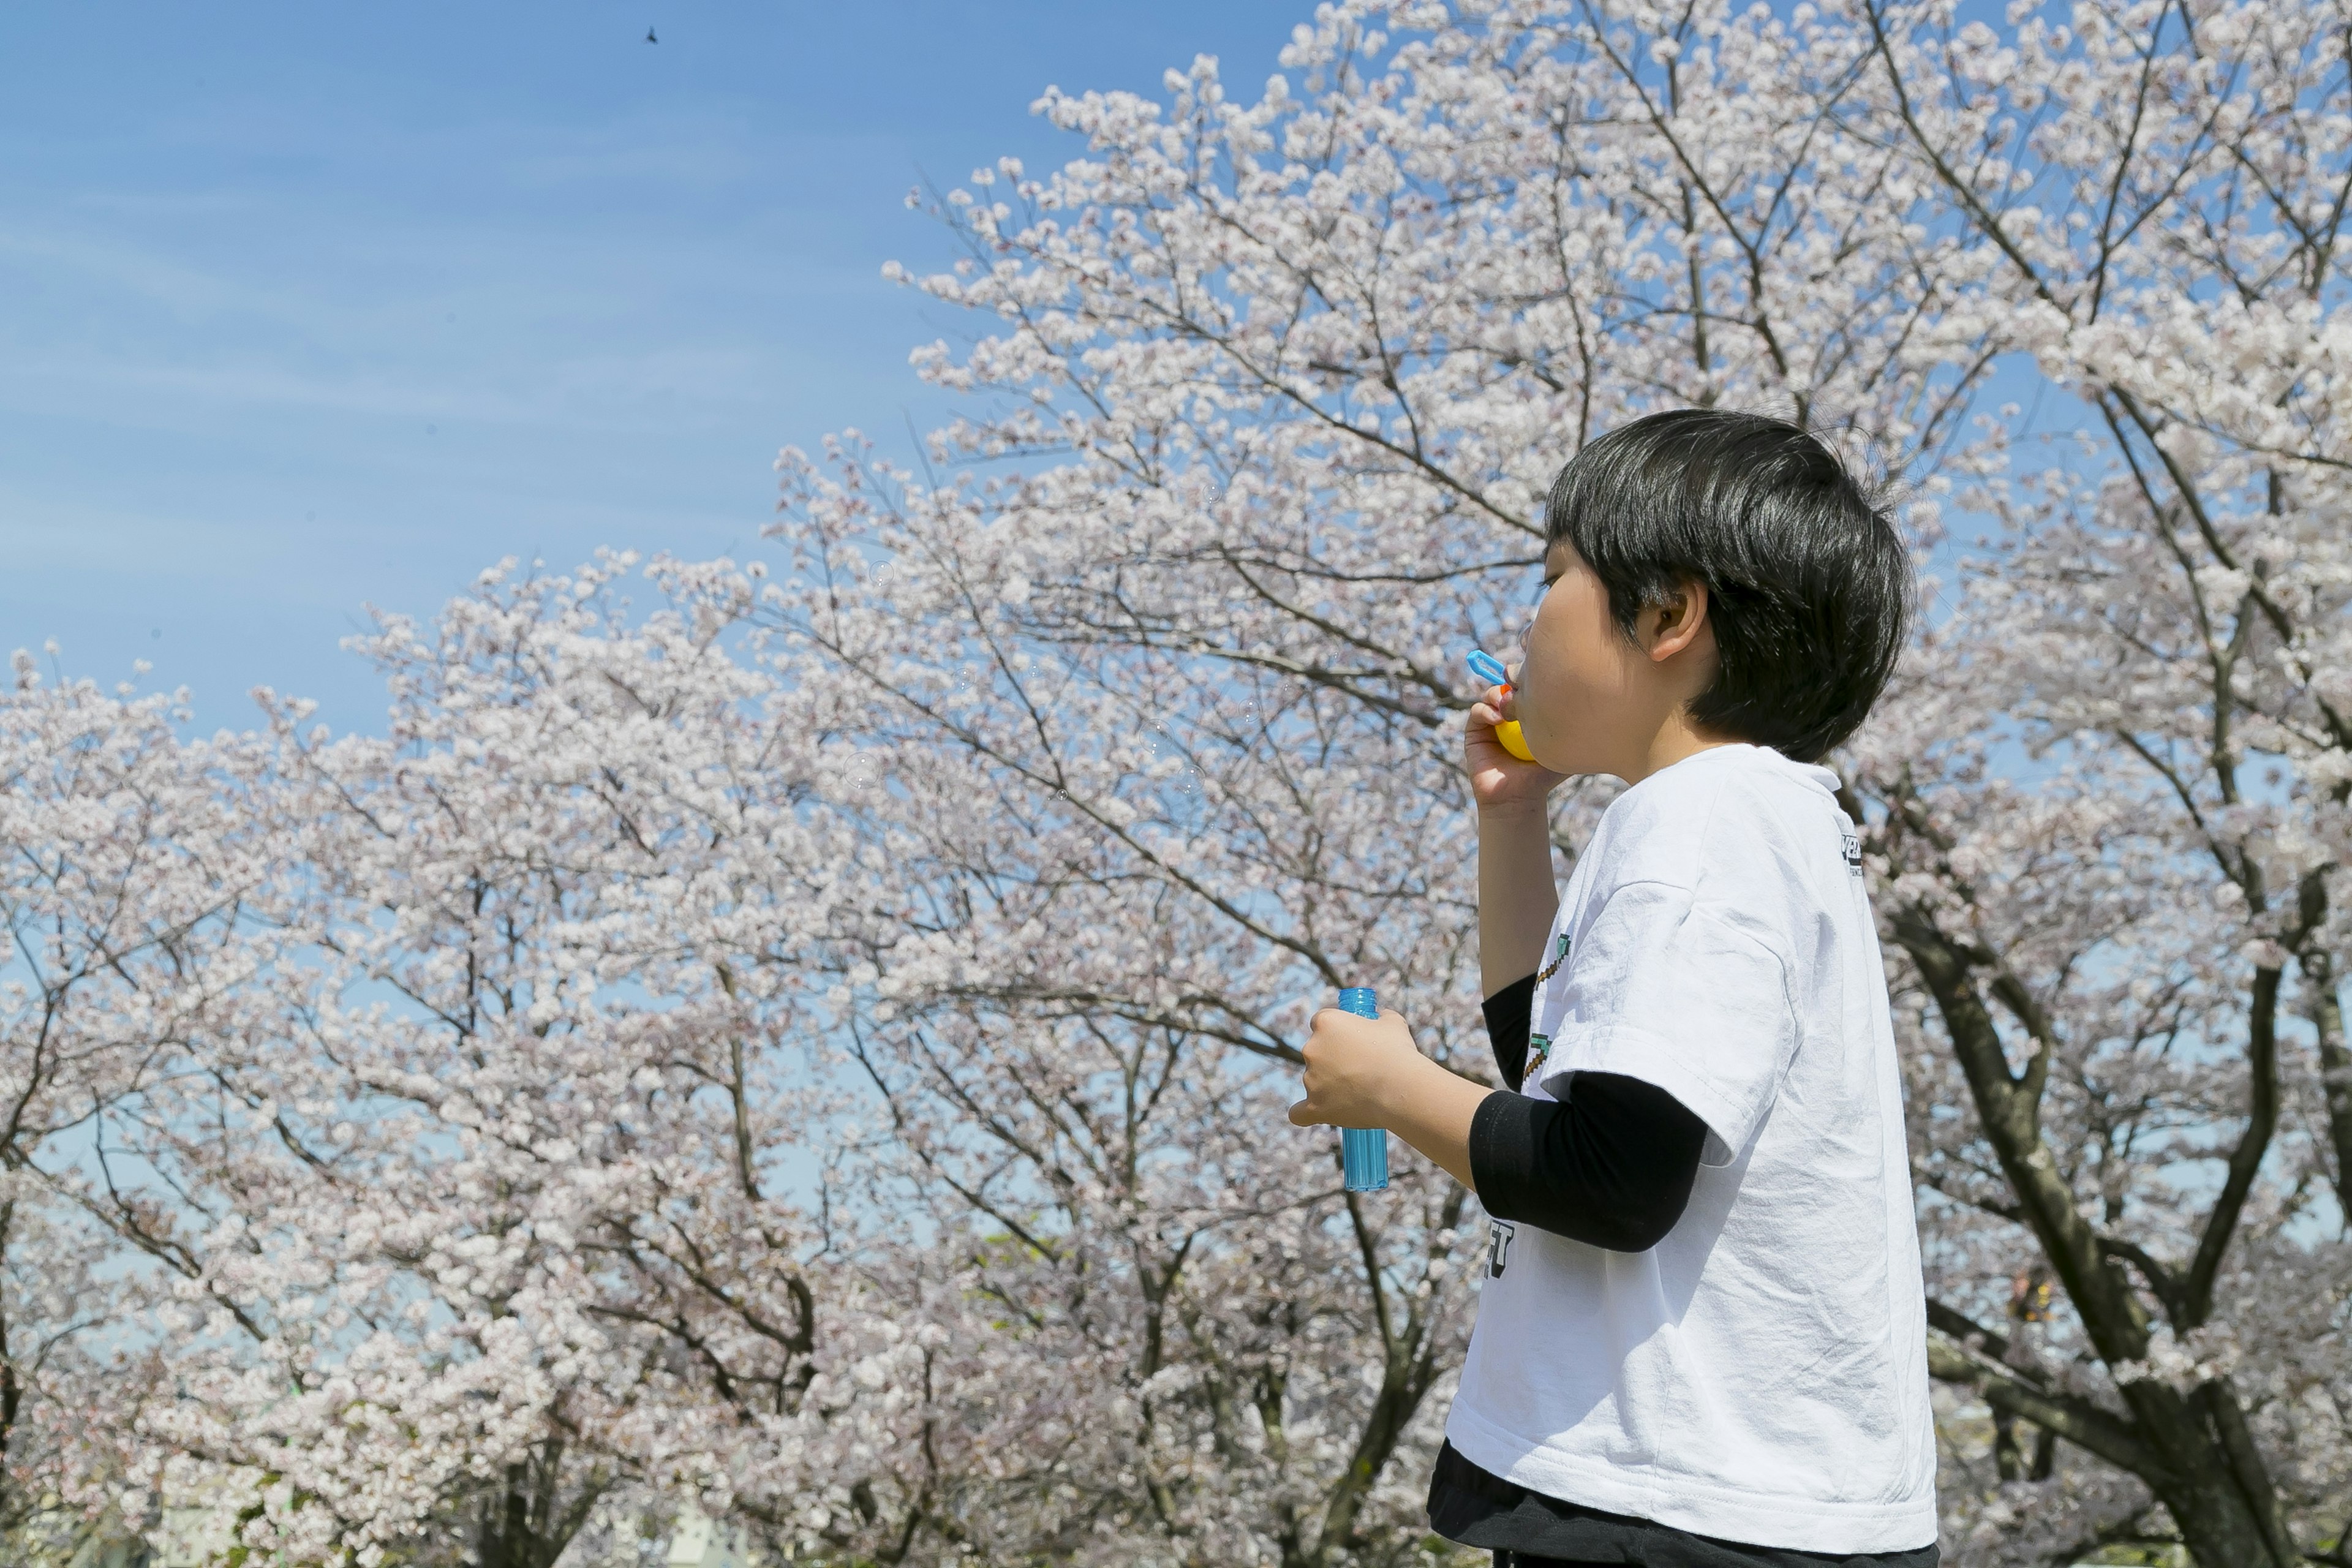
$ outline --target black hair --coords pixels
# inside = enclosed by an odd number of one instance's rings
[[[1795,422],[1752,413],[1692,407],[1648,415],[1591,441],[1564,466],[1552,485],[1546,508],[1546,550],[1565,539],[1606,586],[1612,620],[1630,639],[1643,609],[1664,603],[1685,581],[1704,584],[1720,663],[1715,680],[1688,704],[1691,720],[1713,732],[1771,747],[1800,762],[1816,762],[1859,727],[1890,676],[1905,640],[1916,595],[1908,553],[1888,514],[1826,444]]]

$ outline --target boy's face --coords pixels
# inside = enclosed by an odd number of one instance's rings
[[[1527,745],[1540,764],[1556,772],[1637,777],[1647,771],[1646,748],[1664,717],[1710,681],[1716,657],[1711,628],[1706,626],[1704,590],[1680,599],[1674,605],[1644,611],[1630,641],[1611,618],[1606,587],[1564,539],[1552,546],[1544,560],[1544,596],[1523,642],[1524,654],[1504,716],[1518,718]]]

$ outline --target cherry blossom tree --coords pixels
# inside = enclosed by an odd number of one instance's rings
[[[1378,1478],[1418,1471],[1434,1435],[1423,1320],[1393,1312],[1400,1286],[1456,1336],[1468,1244],[1444,1177],[1410,1164],[1393,1195],[1367,1205],[1266,1164],[1286,1042],[1333,984],[1377,984],[1444,1060],[1480,1072],[1463,963],[1471,917],[1453,714],[1471,698],[1454,656],[1508,631],[1540,542],[1538,496],[1562,456],[1611,422],[1677,401],[1774,407],[1856,431],[1912,491],[1923,546],[1949,488],[2002,531],[1961,573],[1880,721],[1844,758],[1908,1007],[1940,1376],[1988,1401],[1998,1430],[1989,1453],[1951,1444],[1951,1536],[1973,1559],[2065,1560],[2107,1543],[2181,1542],[2203,1563],[2292,1563],[2304,1547],[2342,1551],[2345,1077],[2330,942],[2341,697],[2332,259],[2347,174],[2342,20],[2331,7],[2020,6],[2006,34],[1941,7],[1323,8],[1255,103],[1232,103],[1211,61],[1169,81],[1170,100],[1047,93],[1040,110],[1089,139],[1089,155],[1039,181],[1008,160],[941,201],[970,255],[917,287],[998,319],[992,334],[916,363],[982,406],[933,441],[932,463],[979,466],[922,483],[847,447],[784,464],[800,590],[787,624],[872,693],[890,745],[893,827],[928,835],[944,917],[908,918],[867,958],[877,1078],[901,1104],[928,1089],[939,1122],[901,1114],[940,1200],[1026,1226],[1042,1253],[1122,1217],[1133,1318],[1181,1314],[1196,1346],[1193,1444],[1173,1447],[1167,1404],[1134,1408],[1129,1518],[1180,1553],[1211,1527],[1184,1506],[1200,1447],[1281,1462],[1298,1345],[1192,1327],[1286,1292],[1221,1272],[1265,1244],[1264,1202],[1307,1197],[1360,1253],[1344,1352],[1368,1369],[1305,1501],[1247,1531],[1290,1563],[1407,1550],[1414,1496]],[[1194,1083],[1255,1087],[1247,1113],[1184,1121],[1182,1172],[1259,1171],[1244,1195],[1161,1194],[1120,1142],[1173,1103],[1148,1068],[1182,1051]],[[2020,410],[1992,399],[2026,381],[2082,415],[2080,439],[2034,470],[2016,464]],[[1167,1376],[1157,1331],[1117,1363],[1139,1389]],[[1571,854],[1599,798],[1563,800],[1555,842]],[[978,767],[942,792],[927,781],[931,752]],[[1098,1291],[1101,1264],[1074,1252],[1066,1273]]]
[[[37,661],[17,655],[15,694],[0,707],[0,811],[8,858],[0,891],[6,975],[0,983],[0,1532],[21,1550],[69,1539],[110,1518],[110,1488],[122,1481],[121,1453],[109,1439],[128,1426],[155,1372],[127,1321],[137,1310],[135,1238],[101,1223],[116,1207],[120,1166],[98,1123],[107,1106],[142,1095],[166,1072],[172,1056],[254,972],[238,928],[238,894],[255,852],[252,826],[221,808],[203,784],[204,763],[178,742],[173,698],[104,693],[87,681],[45,686]]]
[[[2343,1447],[2347,1173],[2352,1173],[2352,1069],[2340,1023],[2346,710],[2344,442],[2333,408],[2342,291],[2334,263],[2348,186],[2343,16],[2332,8],[2115,6],[2025,20],[2013,35],[1865,12],[1887,138],[1911,150],[1927,205],[1980,258],[1983,317],[2086,412],[2074,451],[2014,458],[1971,499],[2004,527],[1920,670],[1922,687],[1971,686],[1966,698],[1901,700],[1860,781],[1880,806],[1885,911],[1935,1014],[1918,1094],[1972,1104],[1975,1124],[1923,1118],[1922,1177],[1958,1207],[1952,1238],[2049,1268],[2067,1307],[2032,1347],[1969,1319],[1958,1278],[1934,1318],[1974,1355],[1945,1363],[1993,1401],[2133,1477],[2086,1507],[2036,1510],[2045,1548],[2179,1533],[2200,1562],[2295,1563],[2300,1542],[2342,1542],[2352,1485]],[[1930,769],[1903,752],[1924,719],[1950,750]],[[2023,745],[2039,769],[1990,766],[2002,741]]]
[[[1420,1505],[1484,1258],[1475,1199],[1402,1149],[1385,1194],[1340,1192],[1334,1140],[1284,1122],[1307,1016],[1342,984],[1372,984],[1438,1059],[1482,1079],[1472,814],[1458,760],[1472,646],[1508,654],[1530,608],[1549,478],[1584,440],[1649,408],[1698,403],[1780,410],[1811,421],[1892,487],[1933,579],[1932,611],[1876,719],[1837,760],[1865,842],[1903,1032],[1944,1439],[1947,1554],[1977,1565],[2179,1547],[2204,1565],[2348,1562],[2345,1352],[2352,1081],[2339,1002],[2347,681],[2338,236],[2352,174],[2343,6],[2100,1],[1980,16],[1952,5],[1593,4],[1325,5],[1245,101],[1204,58],[1150,97],[1048,90],[1037,108],[1086,151],[1042,178],[1004,159],[933,203],[965,254],[947,271],[890,274],[984,323],[915,361],[967,406],[910,468],[846,435],[782,460],[786,571],[614,556],[563,575],[499,569],[428,627],[387,616],[366,640],[394,703],[384,737],[330,736],[273,693],[254,733],[184,737],[166,701],[22,676],[0,710],[12,850],[0,1328],[8,1497],[204,1514],[232,1541],[300,1563],[569,1564],[690,1502],[799,1562],[1384,1564],[1451,1560]],[[1611,791],[1584,782],[1558,799],[1552,845],[1571,861]]]
[[[682,1501],[803,1525],[841,1448],[888,1448],[899,1363],[923,1336],[875,1308],[888,1249],[856,1254],[859,1226],[790,1192],[779,1163],[822,1146],[831,1100],[798,1049],[793,947],[827,917],[823,897],[782,901],[856,858],[794,813],[803,731],[769,719],[762,679],[715,645],[754,581],[722,565],[666,571],[675,607],[624,628],[605,585],[627,562],[511,584],[494,574],[429,632],[389,618],[367,643],[395,699],[387,737],[334,739],[306,727],[304,705],[273,699],[265,732],[180,742],[160,704],[26,683],[10,707],[16,950],[41,982],[16,992],[12,1243],[42,1248],[43,1289],[10,1299],[11,1365],[54,1430],[100,1380],[51,1387],[37,1333],[141,1345],[147,1381],[110,1383],[93,1405],[132,1514],[214,1517],[196,1536],[307,1563],[437,1563],[546,1568],[598,1513],[661,1511]],[[114,1249],[56,1242],[63,1224]]]

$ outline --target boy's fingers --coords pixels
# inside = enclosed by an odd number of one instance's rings
[[[1310,1100],[1301,1100],[1289,1107],[1288,1119],[1292,1124],[1299,1126],[1312,1126],[1320,1124],[1309,1110]]]

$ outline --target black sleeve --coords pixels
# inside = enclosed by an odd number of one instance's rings
[[[1475,1111],[1468,1144],[1475,1190],[1487,1214],[1613,1251],[1640,1252],[1657,1245],[1679,1219],[1693,1187],[1705,1139],[1705,1123],[1663,1089],[1636,1079],[1608,1073],[1578,1072],[1565,1104],[1504,1091],[1489,1094]],[[1506,1075],[1517,1085],[1519,1075],[1507,1065]],[[1526,1050],[1523,1021],[1519,1056]]]
[[[1507,1087],[1517,1090],[1522,1080],[1529,1041],[1532,1003],[1537,976],[1532,973],[1521,980],[1513,983],[1483,1003],[1484,1016],[1498,1068]]]

